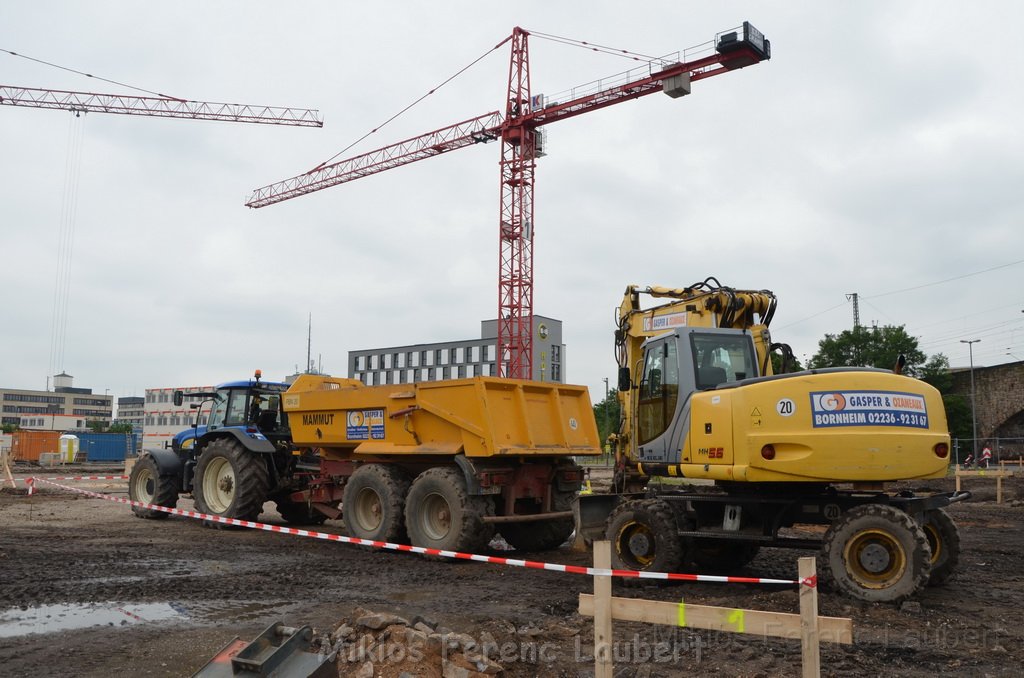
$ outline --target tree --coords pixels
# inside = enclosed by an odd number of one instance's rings
[[[105,428],[106,428],[104,422],[101,420],[89,420],[86,425],[91,431],[95,433],[99,433],[104,432]]]
[[[609,435],[618,431],[619,427],[621,410],[617,390],[612,390],[607,394],[605,398],[593,407],[594,413],[598,428],[600,441],[603,446]]]
[[[133,427],[130,423],[124,422],[114,422],[107,430],[112,433],[125,433],[129,434],[133,433]]]
[[[6,434],[10,434],[18,430],[19,428],[18,424],[7,423],[0,425],[0,432]]]
[[[819,342],[819,349],[809,362],[809,367],[816,368],[847,366],[864,366],[893,369],[899,356],[904,355],[907,361],[903,372],[909,376],[918,376],[927,359],[926,354],[919,349],[917,339],[907,334],[903,326],[886,326],[869,328],[858,326],[851,330],[845,330],[837,335],[829,334]]]

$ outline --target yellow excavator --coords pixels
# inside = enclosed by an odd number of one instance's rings
[[[778,353],[784,365],[793,358],[788,346],[772,343],[768,328],[777,305],[771,291],[736,290],[710,278],[686,288],[628,287],[619,310],[616,338],[621,427],[609,438],[615,449],[614,493],[580,497],[577,528],[580,538],[606,538],[612,541],[614,566],[639,570],[664,571],[702,570],[717,573],[746,565],[762,546],[820,549],[821,575],[841,592],[864,601],[899,601],[950,578],[958,563],[960,546],[957,528],[943,508],[970,495],[963,493],[916,495],[908,491],[886,491],[887,483],[944,477],[948,468],[950,438],[940,393],[925,382],[886,369],[842,367],[773,374],[772,353]],[[657,300],[653,306],[642,308],[642,296]]]

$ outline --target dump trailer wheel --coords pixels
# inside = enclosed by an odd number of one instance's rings
[[[671,508],[664,500],[652,499],[637,499],[621,503],[609,516],[606,535],[612,546],[612,568],[659,572],[676,572],[682,567],[685,553],[684,544],[678,533],[679,527]]]
[[[369,464],[359,467],[345,484],[342,505],[342,518],[350,536],[369,540],[402,543],[407,542],[403,510],[410,483],[404,472],[392,465],[378,464]]]
[[[406,500],[405,513],[405,522],[411,545],[442,550],[471,552],[485,548],[495,534],[494,524],[483,521],[485,517],[493,514],[493,503],[488,497],[469,495],[465,479],[460,469],[449,467],[435,467],[421,473],[413,482]]]
[[[936,586],[944,584],[953,574],[958,564],[960,555],[960,538],[957,525],[943,509],[934,509],[925,512],[925,519],[923,528],[931,548],[931,572],[928,582],[928,586]]]
[[[698,539],[693,546],[690,555],[698,572],[710,574],[725,574],[736,570],[750,563],[758,554],[760,547],[756,544],[722,542]]]
[[[280,516],[288,523],[294,525],[309,525],[311,526],[322,525],[329,517],[317,510],[305,502],[294,502],[286,499],[276,500],[276,507]]]
[[[826,532],[822,556],[824,561],[823,573],[839,591],[854,598],[868,602],[899,602],[917,593],[926,585],[931,571],[931,549],[924,531],[911,516],[891,506],[878,504],[865,504],[852,509],[840,517]]]
[[[210,442],[203,451],[196,466],[193,494],[197,511],[222,517],[243,520],[255,520],[261,512],[269,490],[268,470],[265,461],[254,453],[244,448],[238,441],[228,438],[221,438]],[[229,527],[223,523],[208,521],[209,526],[220,528]]]
[[[180,491],[180,480],[174,475],[161,475],[155,461],[148,454],[139,458],[133,467],[129,480],[129,496],[131,500],[175,509]],[[135,516],[148,519],[166,519],[170,514],[161,511],[132,506],[131,509]]]
[[[514,548],[521,551],[545,551],[555,549],[565,543],[571,535],[575,526],[575,521],[571,518],[536,522],[514,523],[503,524],[500,528],[500,532],[503,538]],[[572,511],[572,504],[576,495],[576,491],[564,492],[554,491],[552,501],[552,511]]]

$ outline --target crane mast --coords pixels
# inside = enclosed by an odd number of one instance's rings
[[[770,59],[770,42],[754,27],[746,21],[741,26],[717,34],[707,56],[665,66],[660,70],[592,93],[547,105],[531,96],[527,30],[516,27],[509,39],[511,52],[504,117],[493,112],[346,160],[320,165],[303,174],[256,189],[245,205],[259,208],[478,143],[501,139],[499,229],[498,322],[497,367],[501,376],[524,379],[535,378],[532,367],[534,279],[533,275],[534,193],[536,160],[540,155],[538,142],[541,126],[658,92],[677,98],[690,93],[690,83]]]

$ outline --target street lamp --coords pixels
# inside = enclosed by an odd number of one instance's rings
[[[975,398],[975,384],[973,368],[973,343],[977,343],[981,341],[979,338],[972,340],[960,340],[960,343],[965,343],[969,345],[970,365],[971,393],[972,427],[973,431],[972,452],[974,460],[977,460],[977,428]]]

